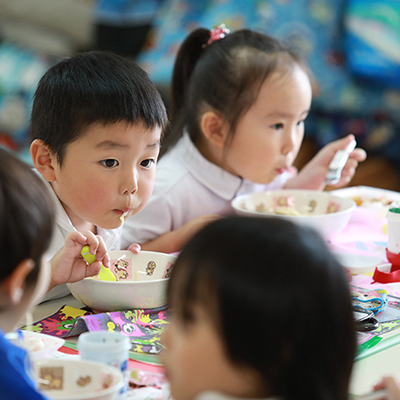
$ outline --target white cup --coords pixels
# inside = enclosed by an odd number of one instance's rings
[[[90,360],[104,363],[120,369],[125,378],[125,384],[121,390],[119,398],[121,399],[125,398],[128,385],[128,381],[127,366],[131,344],[128,337],[116,332],[87,332],[80,335],[78,341],[78,349],[81,359]]]
[[[394,254],[400,254],[400,208],[390,208],[387,213],[386,217],[388,221],[388,251]]]

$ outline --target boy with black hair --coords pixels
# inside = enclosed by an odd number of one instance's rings
[[[138,212],[145,206],[152,192],[155,175],[155,167],[159,151],[162,133],[167,123],[167,116],[164,104],[157,90],[144,71],[134,63],[116,55],[100,52],[87,52],[63,59],[49,69],[40,80],[35,95],[31,119],[31,156],[36,169],[48,184],[49,192],[56,206],[56,227],[48,254],[50,258],[63,246],[66,235],[72,231],[90,231],[102,237],[108,250],[119,249],[121,228],[125,219]],[[69,293],[65,287],[51,291],[48,297],[60,296]]]

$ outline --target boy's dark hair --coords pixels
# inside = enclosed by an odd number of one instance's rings
[[[347,400],[349,383],[356,346],[355,331],[349,286],[344,269],[329,251],[320,235],[309,227],[300,226],[280,218],[228,217],[208,225],[189,241],[175,263],[168,290],[169,303],[173,312],[188,326],[195,320],[194,305],[204,306],[226,346],[226,353],[235,364],[253,368],[261,377],[265,385],[265,395],[290,400],[300,399],[319,400]]]
[[[31,285],[35,284],[38,277],[42,257],[49,245],[52,235],[54,220],[54,212],[53,205],[46,194],[47,190],[40,178],[36,175],[30,167],[8,151],[0,148],[0,193],[0,258],[1,262],[0,277],[0,282],[11,275],[20,262],[27,259],[32,259],[36,265],[27,277],[26,282]]]
[[[147,75],[138,65],[119,56],[103,52],[88,52],[78,54],[72,57],[62,59],[49,69],[40,80],[35,94],[31,117],[31,139],[43,139],[51,152],[56,155],[61,166],[67,145],[80,137],[91,124],[95,123],[110,124],[122,121],[133,124],[140,122],[150,129],[159,126],[164,130],[167,124],[167,116],[164,104],[159,93]]]
[[[280,65],[290,68],[294,65],[300,65],[306,70],[305,65],[297,54],[274,38],[247,29],[237,31],[220,40],[207,44],[210,38],[210,31],[203,28],[198,28],[191,33],[182,44],[176,58],[173,74],[171,93],[171,107],[172,129],[164,140],[163,152],[173,145],[182,134],[182,129],[186,127],[193,143],[201,132],[200,125],[200,119],[202,114],[209,109],[214,110],[229,123],[231,141],[240,117],[248,110],[257,99],[260,88],[268,76]]]

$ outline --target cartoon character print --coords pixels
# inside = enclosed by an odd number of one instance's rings
[[[163,278],[170,278],[173,267],[173,264],[172,263],[168,263],[168,264],[164,273]]]
[[[91,377],[88,375],[84,377],[80,376],[76,383],[78,386],[83,387],[87,385],[91,382]]]
[[[146,270],[147,275],[152,276],[156,267],[156,263],[154,261],[150,261],[147,265]]]
[[[329,202],[327,206],[326,214],[327,213],[334,213],[340,211],[341,206],[340,205],[340,204],[333,202]]]
[[[118,281],[127,279],[129,274],[128,273],[127,268],[129,264],[128,262],[122,259],[118,259],[116,264],[114,264],[115,268],[114,267],[115,275]]]
[[[317,201],[313,200],[310,200],[308,209],[309,213],[313,213],[317,205]]]

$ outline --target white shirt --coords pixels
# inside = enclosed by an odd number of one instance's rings
[[[71,232],[76,231],[61,203],[49,182],[45,180],[39,172],[35,170],[35,171],[49,189],[48,193],[55,207],[56,217],[56,222],[49,248],[45,256],[46,260],[49,260],[64,246],[66,237],[70,231]],[[120,250],[120,241],[122,228],[121,227],[114,229],[104,229],[97,227],[97,234],[102,237],[108,250]],[[62,284],[54,288],[47,293],[43,300],[44,301],[65,296],[71,293],[65,284]]]
[[[208,392],[204,392],[197,396],[195,400],[255,400],[257,399],[239,398],[230,396],[219,392],[209,391]],[[263,400],[280,400],[277,398],[273,398],[272,397]]]
[[[176,230],[194,218],[203,215],[209,214],[228,215],[234,213],[230,202],[239,195],[277,189],[281,189],[292,176],[291,172],[285,172],[267,185],[254,183],[250,181],[231,174],[206,159],[195,146],[188,135],[184,134],[173,149],[163,156],[158,164],[157,169],[154,190],[149,202],[140,213],[129,218],[124,224],[122,236],[122,249],[126,248],[133,243],[143,244],[171,231]]]

